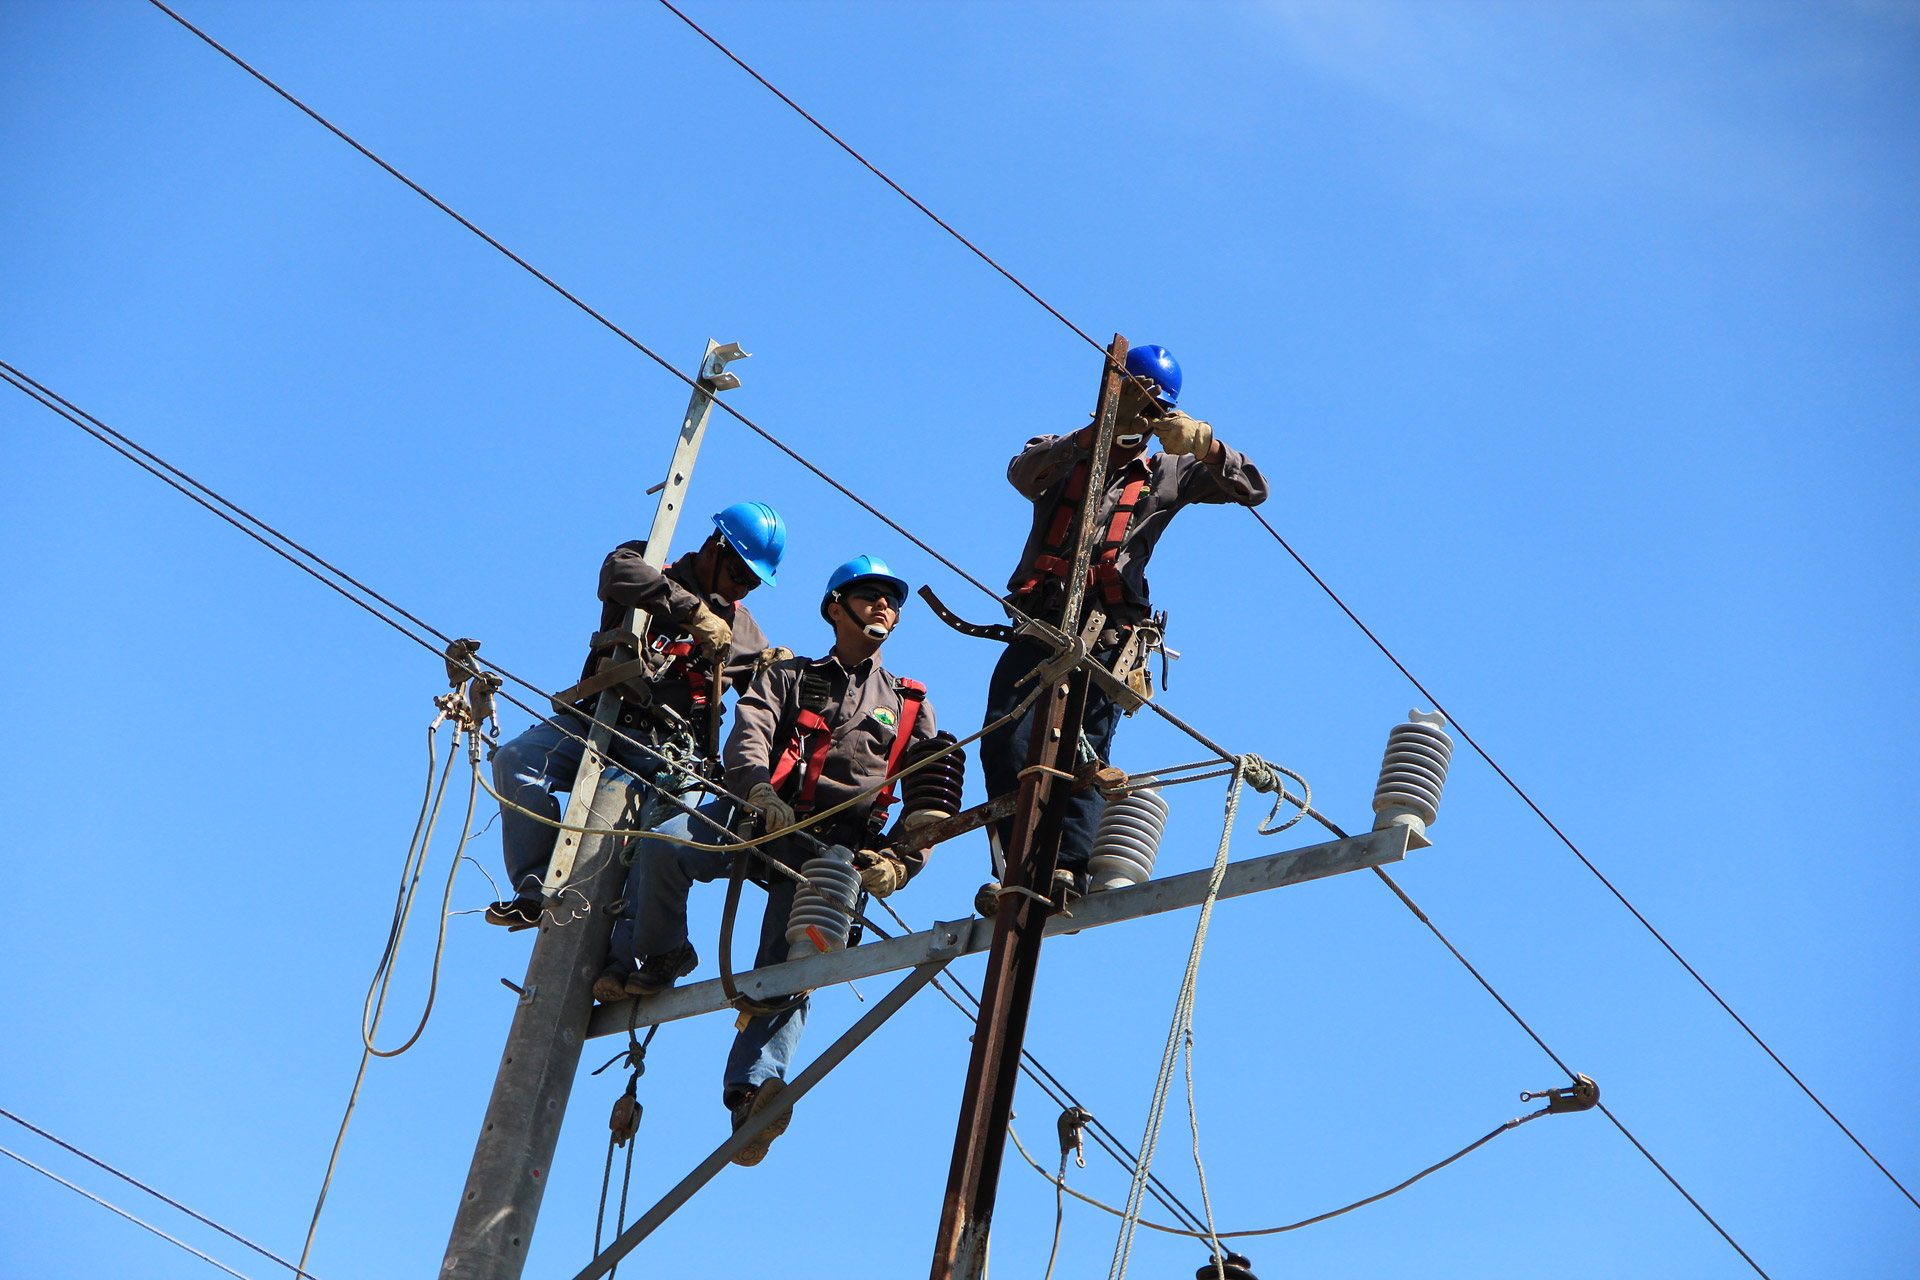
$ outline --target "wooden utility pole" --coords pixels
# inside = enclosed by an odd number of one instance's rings
[[[1006,869],[965,1084],[949,1178],[931,1269],[931,1280],[980,1280],[984,1276],[990,1228],[1040,949],[1047,920],[1067,791],[1056,783],[1056,775],[1074,773],[1088,684],[1084,668],[1054,675],[1035,706],[1010,843],[1005,854]],[[1117,333],[1108,351],[1095,416],[1096,428],[1060,629],[1070,640],[1078,636],[1098,515],[1103,498],[1128,342]]]
[[[592,1010],[591,986],[606,961],[613,919],[606,908],[619,897],[627,873],[618,855],[623,839],[600,833],[609,828],[634,829],[653,816],[643,811],[643,791],[620,777],[602,777],[622,702],[616,687],[600,693],[589,738],[567,805],[564,824],[587,831],[558,831],[544,887],[542,920],[440,1273],[443,1280],[517,1280],[522,1273]],[[737,345],[708,342],[665,480],[649,536],[643,559],[656,568],[664,567],[715,394],[740,385],[724,366],[746,355]],[[635,659],[634,648],[622,645],[607,660],[613,665]],[[637,636],[635,611],[629,611],[623,627]]]

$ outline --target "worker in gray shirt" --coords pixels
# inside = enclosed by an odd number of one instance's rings
[[[504,860],[513,897],[488,907],[486,920],[518,930],[539,923],[543,879],[552,854],[561,808],[555,794],[572,788],[599,695],[593,680],[618,644],[631,643],[621,630],[630,609],[642,610],[649,622],[642,654],[649,668],[642,689],[623,697],[610,754],[614,763],[643,782],[653,782],[660,769],[658,757],[645,750],[676,736],[697,738],[711,699],[720,696],[714,677],[743,689],[768,652],[767,641],[742,600],[762,583],[772,584],[786,545],[786,528],[779,514],[764,503],[737,503],[713,516],[715,530],[701,547],[660,570],[644,561],[645,542],[622,543],[605,558],[598,576],[602,615],[579,683],[554,698],[573,712],[536,724],[497,750],[491,763],[497,792],[517,808],[503,805],[501,819]],[[625,919],[615,930],[614,954],[623,954]]]
[[[1174,408],[1183,382],[1178,364],[1164,348],[1146,345],[1128,351],[1104,491],[1099,497],[1084,600],[1106,616],[1092,653],[1109,668],[1123,651],[1135,655],[1140,663],[1131,673],[1136,688],[1147,689],[1145,644],[1127,644],[1135,628],[1146,627],[1153,646],[1164,636],[1152,613],[1145,569],[1158,541],[1177,512],[1192,504],[1261,505],[1270,490],[1261,472],[1245,455],[1214,438],[1211,426]],[[1092,424],[1068,435],[1035,437],[1009,462],[1008,480],[1033,506],[1032,524],[1018,567],[1008,582],[1009,602],[1032,617],[1061,625],[1096,428]],[[1017,791],[1037,708],[1029,708],[1021,718],[982,737],[981,761],[989,797]],[[1102,803],[1090,787],[1067,796],[1058,864],[1074,890],[1081,890]],[[1007,715],[1027,691],[1019,682],[1050,655],[1042,646],[1018,641],[1008,645],[991,676],[985,720],[990,723]],[[1120,710],[1096,685],[1088,687],[1083,727],[1086,750],[1103,762],[1109,759]],[[1012,824],[1008,819],[991,828],[998,879]],[[997,883],[984,886],[975,903],[983,915],[994,913]],[[1148,436],[1158,436],[1163,452],[1147,454]]]
[[[862,556],[838,568],[830,578],[820,611],[834,629],[835,645],[824,658],[781,660],[760,673],[738,702],[723,756],[727,790],[757,809],[763,833],[789,828],[875,787],[886,779],[908,748],[930,743],[935,737],[934,713],[919,682],[899,678],[882,666],[881,647],[898,622],[908,585],[876,557]],[[644,956],[636,976],[651,990],[663,989],[695,966],[694,949],[686,937],[686,903],[690,882],[716,880],[730,873],[733,854],[642,842],[636,858],[635,951]],[[737,1035],[725,1068],[723,1097],[737,1128],[780,1092],[811,1003],[804,995],[787,1010],[751,1017]],[[879,834],[892,798],[892,788],[803,828],[818,841],[857,850],[862,887],[870,894],[883,897],[903,885],[919,867],[920,855],[896,857]],[[796,885],[791,877],[760,867],[753,873],[768,889],[755,967],[784,963],[789,952],[786,931]],[[820,846],[787,836],[763,846],[763,853],[796,871]],[[756,1165],[787,1122],[783,1115],[761,1138],[733,1158],[737,1164]]]

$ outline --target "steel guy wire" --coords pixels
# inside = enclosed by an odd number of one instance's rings
[[[1677,950],[1463,727],[1257,510],[1247,510],[1414,687],[1451,721],[1471,747],[1554,833],[1580,861],[1739,1026],[1917,1209],[1919,1200]],[[668,0],[659,0],[664,7],[858,162],[1094,349],[1103,351],[1101,344],[861,154]]]
[[[241,1280],[250,1280],[245,1275],[162,1230],[7,1148],[0,1145],[0,1153],[62,1185],[219,1269]]]
[[[0,1115],[180,1212],[213,1229],[267,1259],[307,1280],[314,1280],[311,1274],[250,1240],[48,1131],[1,1107]]]

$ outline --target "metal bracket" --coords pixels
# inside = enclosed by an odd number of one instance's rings
[[[1521,1100],[1548,1099],[1547,1111],[1551,1114],[1575,1112],[1588,1110],[1598,1105],[1600,1098],[1599,1086],[1591,1078],[1583,1074],[1576,1073],[1575,1083],[1569,1086],[1539,1091],[1527,1091],[1520,1094]]]
[[[736,341],[721,346],[710,352],[702,367],[700,380],[708,391],[718,392],[736,389],[742,384],[737,376],[726,371],[726,366],[733,361],[750,357],[751,353],[744,352]]]
[[[972,624],[960,618],[944,605],[929,587],[923,586],[918,592],[942,623],[965,635],[1004,642],[1029,641],[1051,650],[1056,656],[1027,677],[1051,683],[1060,679],[1077,667],[1084,667],[1092,680],[1124,713],[1130,715],[1145,705],[1147,700],[1123,680],[1089,656],[1086,637],[1068,637],[1058,629],[1042,621],[1029,618],[1016,627],[1002,624]]]

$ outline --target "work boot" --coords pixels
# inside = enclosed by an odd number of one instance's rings
[[[485,910],[484,917],[487,923],[506,927],[512,932],[536,926],[540,921],[542,902],[538,897],[516,896],[513,900],[492,903]]]
[[[592,991],[595,1000],[603,1004],[613,1004],[629,998],[625,983],[632,973],[632,967],[618,960],[607,964],[593,984]]]
[[[1074,900],[1086,896],[1089,879],[1087,871],[1083,868],[1078,869],[1061,867],[1054,872],[1052,898],[1058,908],[1065,908]]]
[[[691,973],[698,965],[698,955],[690,940],[670,951],[643,959],[636,970],[626,975],[623,988],[627,995],[641,997],[650,996],[672,988],[678,979]]]
[[[768,1080],[750,1092],[741,1091],[730,1104],[734,1131],[738,1132],[751,1118],[778,1098],[786,1087],[785,1082],[777,1078]],[[790,1109],[774,1120],[757,1136],[732,1157],[732,1163],[742,1166],[754,1166],[761,1162],[774,1140],[786,1130],[791,1118]]]

